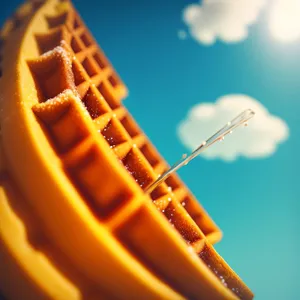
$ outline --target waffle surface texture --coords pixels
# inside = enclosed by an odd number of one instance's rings
[[[253,299],[252,292],[217,253],[212,245],[221,239],[222,233],[199,203],[177,175],[173,175],[147,196],[143,190],[169,167],[159,154],[122,103],[127,93],[127,89],[69,1],[48,0],[44,1],[28,1],[17,10],[13,17],[5,23],[0,36],[0,111],[1,133],[0,170],[0,293],[7,299],[58,299],[62,300],[93,299]]]

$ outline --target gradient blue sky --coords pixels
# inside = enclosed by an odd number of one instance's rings
[[[77,0],[73,2],[99,43],[129,88],[129,97],[125,100],[125,104],[169,163],[175,162],[186,150],[176,135],[176,127],[185,116],[190,107],[201,102],[214,101],[223,94],[242,93],[258,99],[271,113],[279,116],[286,121],[290,129],[290,137],[271,158],[260,160],[239,159],[233,163],[228,163],[218,160],[208,161],[200,157],[180,171],[180,175],[224,232],[224,238],[216,247],[219,252],[255,293],[258,300],[273,299],[295,300],[300,298],[299,254],[300,240],[300,202],[297,193],[299,189],[300,109],[300,42],[291,44],[280,44],[270,39],[264,17],[251,29],[249,37],[246,41],[233,45],[218,42],[210,47],[202,46],[190,38],[183,41],[178,39],[177,31],[185,28],[182,19],[182,9],[192,2],[180,0],[125,1],[119,0],[105,1]],[[0,16],[1,23],[10,15],[21,1],[11,0],[2,9]]]

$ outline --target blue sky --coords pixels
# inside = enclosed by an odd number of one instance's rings
[[[299,124],[300,100],[300,41],[289,44],[280,44],[270,37],[265,16],[268,14],[264,11],[258,21],[250,30],[248,39],[240,43],[232,44],[218,42],[211,46],[203,46],[190,37],[181,41],[177,35],[178,30],[187,29],[182,20],[182,12],[185,6],[193,2],[180,0],[124,1],[119,0],[107,1],[75,0],[75,4],[87,24],[129,89],[129,96],[124,103],[169,163],[173,163],[187,150],[180,141],[176,133],[176,129],[191,107],[202,102],[213,102],[218,98],[227,94],[246,94],[258,100],[273,114],[283,119],[289,125],[290,135],[287,141],[279,146],[275,154],[265,159],[252,159],[240,158],[231,164],[220,160],[207,160],[199,157],[180,171],[180,175],[224,232],[224,238],[216,247],[219,252],[255,293],[258,300],[267,299],[297,300],[300,294],[299,273],[300,221],[299,217],[300,203],[297,193],[299,181],[298,169],[300,165],[299,153],[300,145],[300,128]],[[11,0],[3,9],[0,15],[1,23],[11,14],[20,1]]]

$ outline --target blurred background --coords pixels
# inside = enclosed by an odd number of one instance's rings
[[[124,103],[165,158],[171,164],[178,160],[182,154],[188,152],[242,110],[250,107],[257,111],[257,115],[247,128],[242,128],[206,154],[198,158],[179,172],[182,178],[223,231],[224,238],[216,247],[218,251],[254,292],[257,300],[268,299],[300,300],[299,252],[300,242],[300,198],[297,192],[299,187],[300,111],[300,5],[298,0],[245,0],[233,1],[206,0],[198,2],[179,0],[136,0],[86,1],[74,0],[75,5],[89,28],[129,89],[129,95]],[[0,20],[1,26],[22,1],[11,0],[1,7]]]

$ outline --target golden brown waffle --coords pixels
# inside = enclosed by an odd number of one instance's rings
[[[221,239],[221,232],[178,177],[174,174],[148,196],[142,190],[169,167],[138,126],[121,102],[126,95],[126,88],[72,6],[68,1],[49,0],[28,2],[20,9],[22,17],[16,17],[7,23],[2,34],[2,56],[3,64],[0,85],[2,103],[1,112],[2,144],[2,205],[0,213],[6,221],[0,224],[1,243],[0,248],[4,254],[0,256],[5,272],[0,271],[0,288],[7,296],[17,299],[21,292],[12,287],[16,284],[22,286],[30,299],[42,299],[46,296],[55,299],[179,299],[183,298],[200,299],[252,299],[252,293],[214,250],[211,244]],[[16,241],[12,241],[12,234],[20,236]],[[27,259],[31,263],[23,264]]]
[[[71,54],[72,66],[76,88],[80,96],[96,126],[113,149],[115,153],[142,188],[146,186],[155,179],[169,167],[159,155],[156,150],[121,103],[126,93],[126,88],[86,28],[78,15],[72,9],[53,16],[45,16],[50,30],[43,34],[36,34],[37,42],[41,55],[57,46],[62,46]],[[159,209],[165,210],[170,199],[184,203],[189,214],[211,242],[217,242],[221,237],[221,233],[214,223],[176,175],[173,175],[150,196]],[[72,88],[67,85],[45,97],[50,98],[67,88]]]

